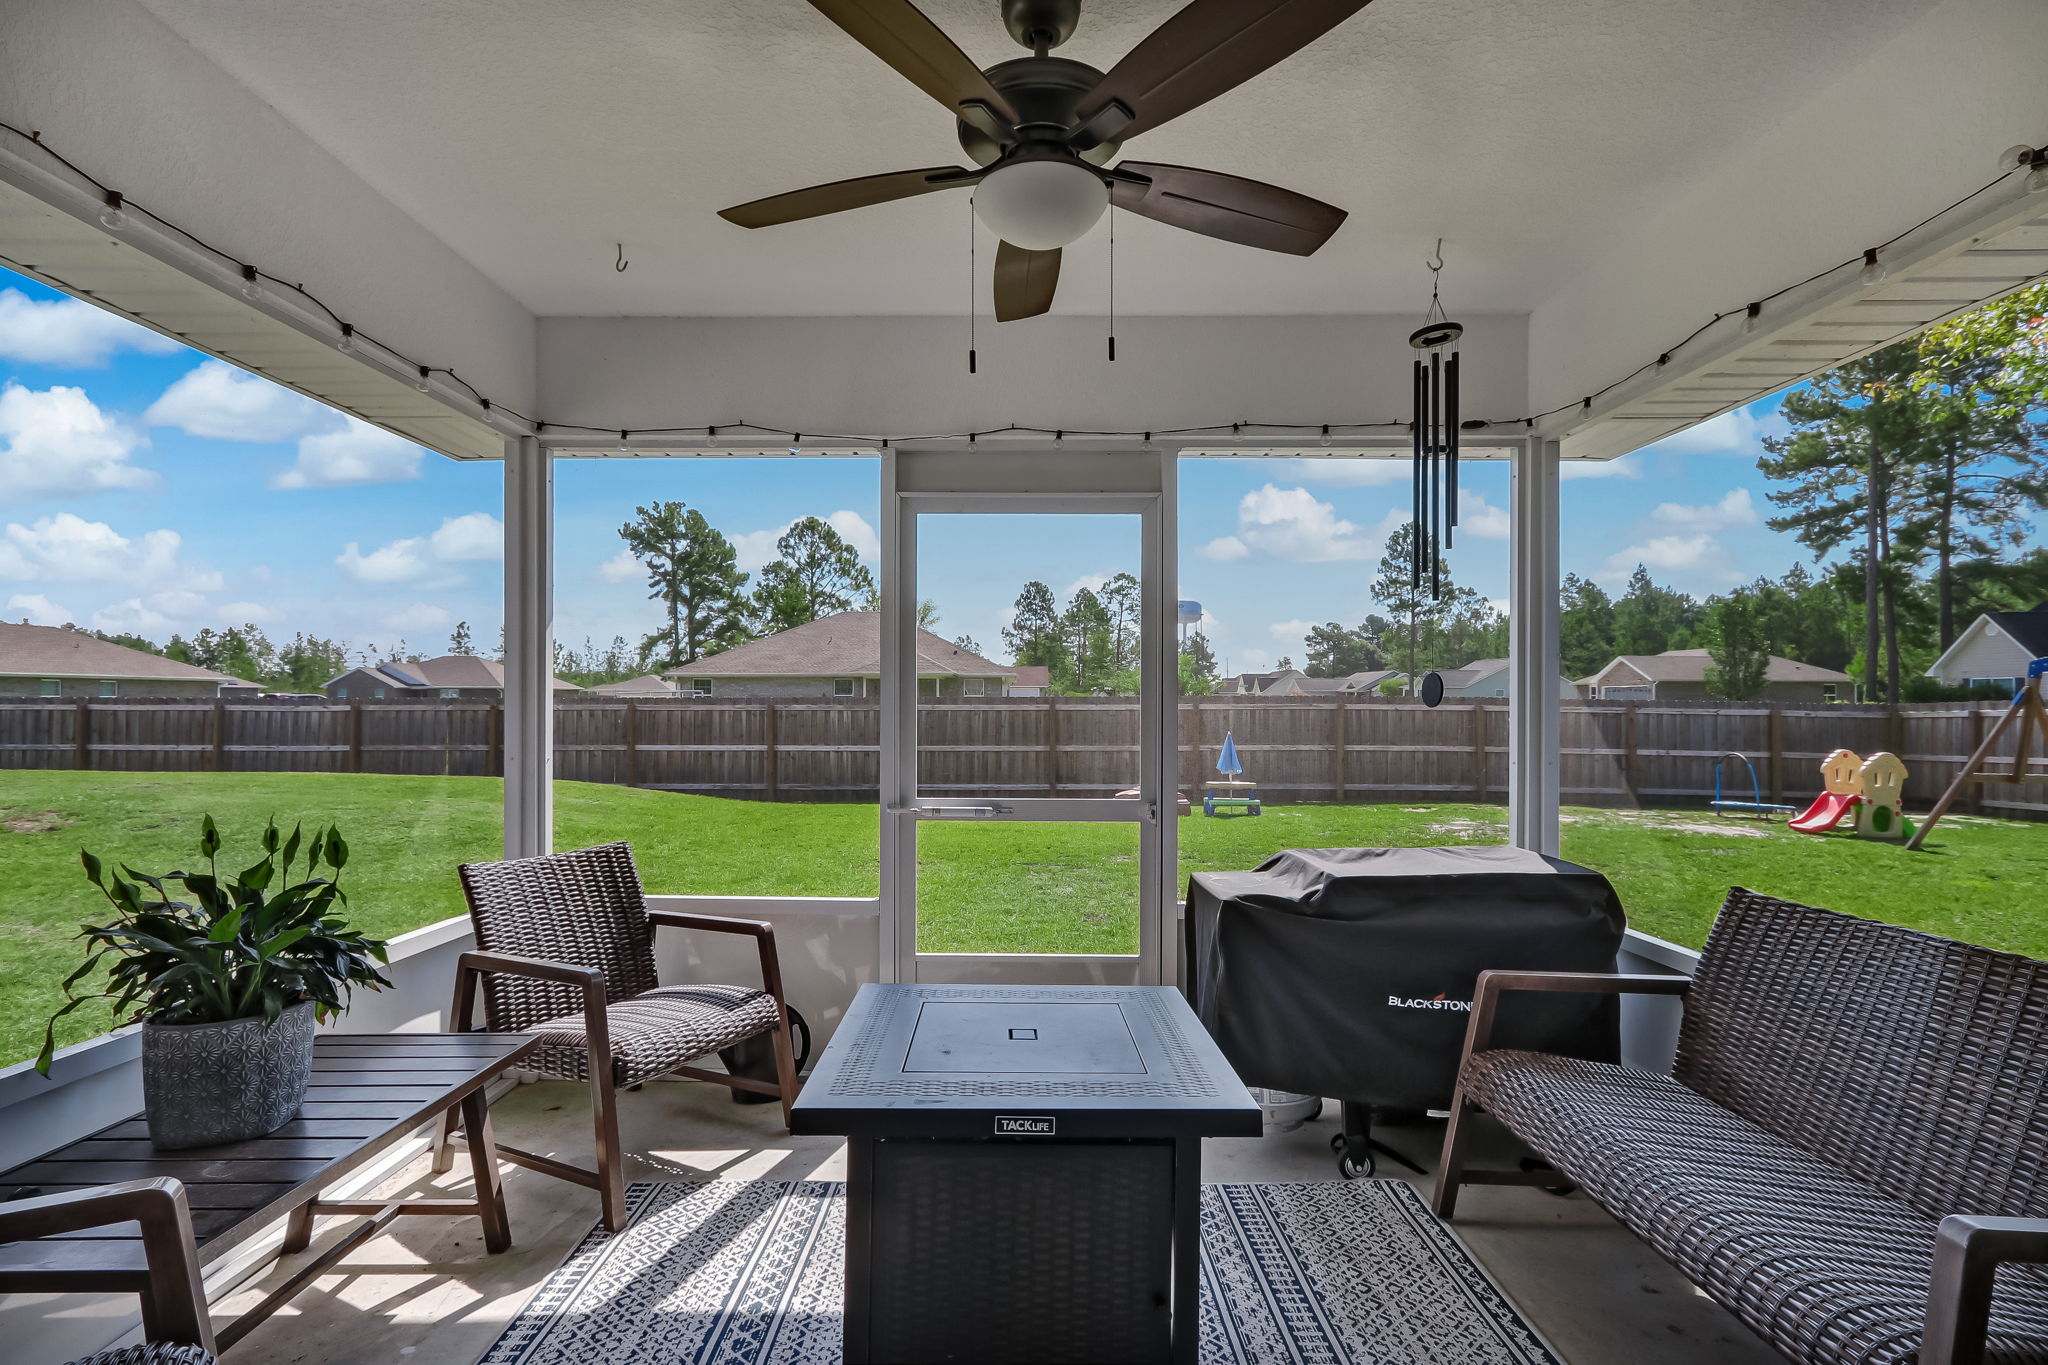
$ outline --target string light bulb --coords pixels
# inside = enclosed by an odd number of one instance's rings
[[[1761,302],[1752,302],[1747,307],[1740,330],[1746,335],[1757,333],[1760,323],[1760,317],[1762,306]]]
[[[110,231],[121,231],[129,225],[129,218],[125,211],[125,201],[121,192],[109,190],[104,193],[104,206],[97,219],[101,226]]]
[[[351,324],[344,323],[340,325],[340,336],[336,344],[337,350],[346,353],[353,353],[357,348],[357,342],[355,330]]]
[[[264,292],[259,272],[254,266],[244,264],[241,269],[242,281],[239,292],[245,300],[253,302],[260,300]]]
[[[417,369],[417,376],[413,385],[417,391],[424,394],[430,391],[431,368],[425,365],[419,365]]]
[[[2024,183],[2026,191],[2030,193],[2041,193],[2048,190],[2048,154],[2037,153],[2037,157],[2029,174]]]
[[[1877,247],[1866,248],[1863,254],[1863,263],[1859,273],[1859,279],[1865,286],[1874,286],[1883,282],[1888,276],[1888,268],[1880,261]]]

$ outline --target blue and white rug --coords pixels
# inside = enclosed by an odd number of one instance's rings
[[[1410,1186],[1396,1179],[1348,1182],[1209,1184],[1202,1191],[1201,1360],[1204,1365],[1557,1365],[1558,1359]],[[843,1185],[830,1182],[635,1183],[628,1192],[630,1225],[616,1236],[594,1229],[518,1315],[480,1365],[832,1365],[839,1360],[844,1227]]]

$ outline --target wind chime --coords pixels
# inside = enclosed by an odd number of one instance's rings
[[[1457,346],[1464,330],[1461,324],[1450,320],[1441,305],[1438,287],[1443,262],[1441,238],[1434,257],[1427,263],[1432,275],[1432,295],[1424,323],[1408,339],[1417,354],[1413,363],[1414,418],[1411,425],[1413,446],[1411,591],[1420,592],[1427,578],[1432,601],[1441,600],[1442,550],[1450,548],[1458,517],[1460,410],[1459,356]]]

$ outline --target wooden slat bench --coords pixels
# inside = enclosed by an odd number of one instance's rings
[[[266,1137],[214,1147],[160,1153],[149,1145],[147,1123],[138,1115],[0,1174],[0,1292],[133,1292],[142,1296],[147,1336],[226,1349],[343,1257],[404,1214],[470,1215],[481,1219],[487,1251],[496,1253],[511,1245],[484,1089],[535,1047],[536,1034],[322,1034],[316,1041],[312,1080],[298,1117]],[[469,1200],[320,1200],[320,1191],[451,1108],[461,1110],[476,1190]],[[199,1272],[281,1216],[289,1219],[282,1252],[304,1251],[318,1214],[361,1214],[366,1220],[219,1333],[212,1330],[199,1283]]]

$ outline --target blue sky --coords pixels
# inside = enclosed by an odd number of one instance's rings
[[[369,647],[439,652],[459,619],[489,648],[501,620],[501,491],[498,465],[452,462],[22,278],[0,272],[0,618],[138,631],[155,639],[252,620],[283,639],[299,629]],[[1180,596],[1204,602],[1217,651],[1233,669],[1265,668],[1285,654],[1301,661],[1304,626],[1332,619],[1354,624],[1374,608],[1364,590],[1408,494],[1406,464],[1385,461],[1208,459],[1182,462]],[[637,504],[676,497],[698,507],[739,546],[742,568],[759,568],[782,528],[805,514],[829,518],[873,563],[879,519],[875,460],[570,460],[557,467],[557,635],[573,643],[637,637],[653,626],[654,609],[615,532]],[[1784,428],[1771,398],[1611,464],[1567,466],[1563,567],[1618,588],[1640,560],[1659,581],[1702,596],[1808,558],[1792,538],[1768,530],[1767,481],[1754,469],[1762,437]],[[999,658],[1006,610],[1024,580],[1040,578],[1062,594],[1136,564],[1135,519],[1068,517],[1049,522],[955,517],[927,527],[920,552],[921,591],[939,607],[941,633],[970,635]],[[1506,466],[1468,465],[1460,542],[1450,558],[1457,580],[1498,601],[1507,595]]]

